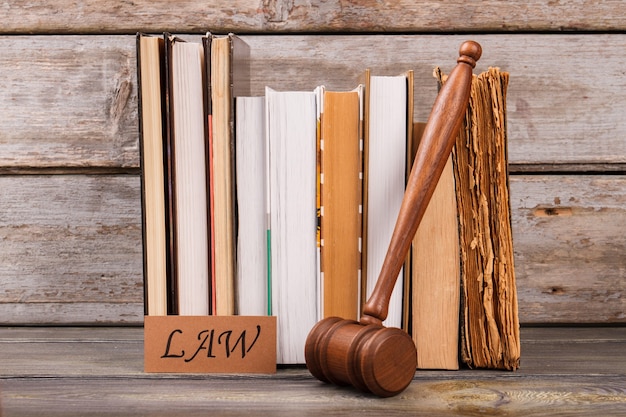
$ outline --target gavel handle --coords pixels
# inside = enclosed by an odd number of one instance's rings
[[[382,325],[382,321],[387,317],[390,298],[398,276],[406,257],[408,250],[453,147],[466,111],[470,94],[472,78],[472,71],[483,50],[477,42],[467,41],[461,45],[456,67],[452,71],[438,94],[423,133],[414,161],[391,240],[375,288],[363,308],[363,314],[360,320],[361,324],[373,324]]]

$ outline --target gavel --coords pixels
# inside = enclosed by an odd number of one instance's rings
[[[389,246],[374,289],[363,308],[362,315],[359,321],[329,317],[318,322],[309,333],[305,345],[305,359],[307,367],[312,375],[321,381],[338,385],[351,385],[361,390],[382,397],[394,396],[403,391],[413,379],[417,365],[417,351],[411,336],[401,329],[384,327],[382,322],[387,318],[390,297],[414,236],[450,154],[459,131],[468,105],[472,79],[472,71],[482,52],[481,46],[473,41],[466,41],[460,46],[457,64],[442,87],[435,101],[418,147]]]

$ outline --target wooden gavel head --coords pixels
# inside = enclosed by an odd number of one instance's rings
[[[308,335],[305,347],[305,360],[310,373],[321,381],[338,385],[351,385],[361,390],[371,392],[381,397],[389,397],[397,394],[404,390],[412,380],[417,364],[416,348],[410,336],[400,329],[373,325],[365,325],[353,320],[346,320],[336,317],[329,317],[317,323]]]
[[[414,376],[417,365],[417,352],[412,338],[403,330],[396,328],[386,328],[381,324],[387,315],[390,297],[414,236],[455,142],[467,107],[471,87],[472,71],[483,50],[477,42],[467,41],[460,46],[458,62],[438,95],[427,123],[417,152],[387,253],[374,289],[363,309],[363,314],[360,321],[348,320],[337,317],[326,318],[317,323],[310,332],[305,343],[305,362],[311,374],[321,381],[341,385],[350,385],[382,397],[390,397],[402,392],[410,383]]]

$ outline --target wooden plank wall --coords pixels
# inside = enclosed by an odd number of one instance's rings
[[[621,1],[582,0],[574,3],[533,0],[504,2],[452,0],[447,2],[403,1],[394,2],[301,0],[213,1],[210,5],[196,1],[75,2],[17,0],[3,6],[4,19],[0,32],[0,102],[3,108],[0,123],[0,324],[142,324],[143,306],[135,32],[201,34],[206,30],[241,33],[252,49],[252,92],[261,94],[265,85],[281,89],[311,89],[320,83],[336,89],[351,89],[366,66],[380,74],[394,74],[412,68],[416,76],[416,120],[425,120],[437,90],[431,71],[438,65],[448,72],[453,67],[459,44],[470,37],[480,42],[485,50],[478,71],[494,65],[511,73],[508,102],[508,119],[512,216],[521,321],[526,324],[626,323],[626,60],[626,20]]]

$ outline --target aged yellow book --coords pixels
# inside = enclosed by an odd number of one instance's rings
[[[508,73],[493,68],[473,78],[470,100],[464,121],[454,149],[414,239],[412,249],[412,302],[411,306],[412,334],[418,353],[418,368],[435,369],[459,369],[459,358],[471,368],[491,368],[515,370],[519,367],[520,351],[518,308],[514,268],[509,198],[506,117],[506,92],[508,84]],[[447,78],[437,69],[434,74],[442,84]]]
[[[459,214],[459,237],[461,256],[461,358],[468,366],[474,368],[492,368],[514,370],[519,367],[520,353],[518,306],[514,266],[508,174],[506,114],[506,97],[509,74],[496,68],[491,68],[486,72],[474,76],[467,113],[453,152],[454,173],[456,185],[456,197]]]

